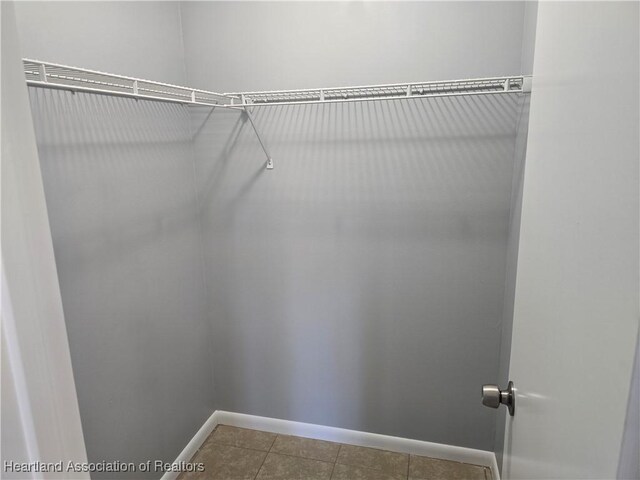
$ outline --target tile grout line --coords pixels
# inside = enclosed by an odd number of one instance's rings
[[[332,480],[333,479],[333,475],[335,470],[336,463],[334,463],[332,467],[331,473],[329,477],[329,480]]]
[[[198,448],[194,454],[189,458],[189,462],[192,463],[192,462],[202,450],[204,447],[209,441],[213,436],[218,427],[218,425],[216,425],[210,434],[209,434]],[[180,480],[186,478],[185,473],[187,472],[182,472],[177,478],[177,480]],[[213,443],[215,442],[210,442]]]
[[[336,457],[334,461],[330,477],[329,476],[329,480],[333,480],[333,477],[337,463],[340,453],[341,447],[342,449],[342,444],[338,444],[339,447],[337,453]]]
[[[248,447],[240,446],[218,441],[213,439],[214,433],[219,429],[217,428],[221,425],[229,427],[228,425],[218,424],[214,429],[211,434],[207,438],[200,448],[202,448],[207,441],[211,440],[210,443],[235,448],[253,451],[263,453],[266,455],[252,480],[256,480],[266,460],[266,459],[272,448],[278,435],[274,434],[273,440],[268,450],[261,450]],[[242,429],[245,430],[251,430],[257,432],[261,432],[261,431],[250,429]],[[234,428],[240,428],[238,427],[231,427]],[[265,433],[270,433],[268,432],[262,432]]]
[[[275,455],[279,455],[306,460],[316,461],[335,464],[337,461],[342,444],[335,442],[328,442],[328,441],[312,439],[307,437],[300,437],[293,435],[277,434],[273,434],[276,436],[271,446],[267,452]],[[306,440],[310,440],[320,442],[332,443],[339,446],[338,451],[334,460],[326,460],[318,458],[310,457],[277,451],[273,451],[273,447],[274,447],[278,437],[288,437]],[[247,447],[237,447],[239,448],[243,448],[252,449]],[[269,431],[264,433],[270,433]]]
[[[210,443],[217,445],[232,447],[247,450],[256,451],[254,452],[270,453],[270,450],[259,449],[255,448],[242,446],[234,444],[217,441],[213,441]]]
[[[196,457],[201,451],[204,447],[212,438],[218,426],[216,425],[211,433],[209,434],[188,461],[190,462],[196,458]],[[214,443],[216,442],[212,442],[210,443]]]
[[[271,444],[267,453],[271,453],[272,450],[277,440],[280,435],[279,434],[275,434],[274,438]]]
[[[268,452],[266,452],[265,456],[262,462],[253,479],[256,480],[265,462],[268,455]]]
[[[493,478],[493,476],[490,468],[485,466],[484,471],[485,480],[492,480]]]
[[[303,460],[306,460],[331,464],[336,462],[334,462],[325,460],[321,460],[316,458],[304,457],[297,455],[290,454],[279,452],[274,452],[267,452],[269,453],[273,453],[274,455],[278,455],[287,457],[296,458]]]
[[[267,452],[261,451],[266,454],[263,460],[254,477],[254,480],[256,480],[270,452],[274,445],[278,435],[276,434],[270,447],[269,446],[269,450],[265,451]]]

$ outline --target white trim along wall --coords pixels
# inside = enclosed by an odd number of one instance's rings
[[[220,424],[281,434],[294,435],[309,438],[406,453],[485,466],[490,468],[493,480],[500,480],[495,454],[493,452],[416,440],[319,425],[217,410],[211,415],[176,459],[175,463],[188,462],[215,428]],[[166,472],[161,480],[175,480],[179,474],[178,472]]]

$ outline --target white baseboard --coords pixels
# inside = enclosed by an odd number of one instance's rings
[[[222,423],[218,421],[218,411],[214,411],[214,413],[208,418],[181,452],[173,463],[185,462],[189,462],[217,425]],[[175,472],[167,471],[162,475],[161,480],[174,480],[179,476],[180,472]]]
[[[488,452],[492,455],[491,461],[491,465],[487,465],[490,467],[492,474],[492,478],[495,480],[500,480],[500,473],[499,468],[497,463],[497,459],[494,453],[492,452]]]
[[[299,436],[316,439],[393,451],[485,466],[491,469],[494,480],[500,480],[495,454],[492,452],[411,439],[312,424],[223,411],[215,411],[181,453],[175,461],[189,461],[214,428],[219,424],[265,431],[273,433]],[[177,477],[177,473],[167,472],[161,480],[173,480]]]

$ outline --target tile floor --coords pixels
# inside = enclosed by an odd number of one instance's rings
[[[204,463],[206,472],[184,473],[179,476],[179,480],[353,480],[491,480],[491,471],[486,467],[413,455],[292,436],[282,435],[222,425],[218,425],[191,460]]]

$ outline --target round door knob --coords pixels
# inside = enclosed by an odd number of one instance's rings
[[[515,407],[515,395],[513,382],[509,381],[507,389],[501,391],[497,385],[482,385],[482,404],[491,408],[498,408],[501,403],[508,407],[509,413],[512,417],[514,415]]]
[[[500,404],[500,388],[496,385],[487,385],[482,385],[482,403],[486,406],[492,408],[498,408]]]

